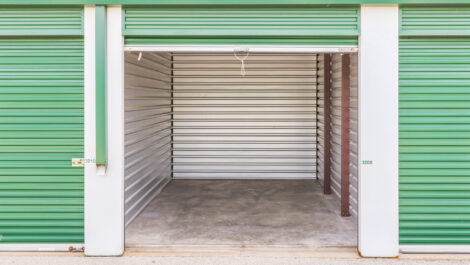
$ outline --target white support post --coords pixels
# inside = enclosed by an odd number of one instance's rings
[[[365,257],[395,257],[399,255],[398,220],[398,45],[399,41],[398,28],[399,10],[397,5],[361,5],[361,34],[359,44],[359,157],[358,234],[358,246],[360,254]]]
[[[107,22],[107,99],[108,165],[106,173],[98,176],[95,160],[96,155],[95,148],[96,143],[95,112],[95,7],[86,5],[85,10],[85,255],[90,256],[117,256],[122,254],[124,250],[124,199],[123,184],[124,172],[123,101],[123,39],[121,35],[121,7],[108,7]]]

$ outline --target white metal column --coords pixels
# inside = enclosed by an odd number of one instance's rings
[[[89,256],[114,256],[121,255],[124,250],[124,198],[123,189],[124,167],[124,139],[123,134],[124,118],[123,103],[124,105],[123,73],[123,39],[121,33],[121,6],[108,7],[107,20],[107,98],[108,146],[108,166],[105,175],[98,175],[94,161],[95,157],[96,132],[95,127],[95,27],[95,8],[91,6],[85,8],[85,157],[86,161],[85,168],[85,254]]]
[[[398,255],[398,26],[399,12],[398,5],[361,5],[361,33],[359,45],[359,176],[358,217],[359,221],[358,244],[360,255],[367,257],[394,257]]]

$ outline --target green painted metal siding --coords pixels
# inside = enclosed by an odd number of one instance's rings
[[[356,37],[352,38],[337,38],[333,37],[329,38],[260,38],[216,38],[198,39],[176,38],[171,39],[154,37],[145,38],[135,37],[127,37],[125,40],[125,44],[134,45],[156,45],[154,44],[163,45],[189,45],[187,44],[196,45],[237,45],[241,44],[246,45],[337,45],[358,46],[358,40]]]
[[[62,8],[46,7],[34,7],[30,8],[14,7],[0,7],[0,36],[79,36],[83,35],[83,7],[66,7]]]
[[[470,38],[413,38],[415,39],[400,39],[400,86],[399,90],[400,110],[400,137],[400,180],[399,189],[400,207],[400,244],[470,244]]]
[[[0,38],[0,243],[83,243],[84,213],[84,167],[71,167],[71,158],[84,158],[84,123],[83,39],[22,39]]]
[[[323,8],[301,7],[193,7],[149,7],[145,8],[137,7],[128,7],[123,9],[123,35],[130,37],[126,44],[246,44],[346,44],[357,43],[357,37],[359,33],[359,7],[327,7]]]
[[[400,10],[400,35],[403,36],[470,36],[470,7],[460,6],[455,7],[402,7]]]
[[[107,93],[106,82],[106,65],[107,55],[106,44],[107,33],[106,29],[107,25],[106,10],[106,6],[96,6],[95,11],[95,79],[96,90],[95,94],[96,118],[95,124],[96,136],[96,164],[102,166],[107,166],[107,117],[106,113],[107,102],[106,97]]]

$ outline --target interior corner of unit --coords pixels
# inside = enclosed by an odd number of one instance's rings
[[[358,159],[354,156],[336,156],[343,148],[335,143],[345,141],[338,126],[341,117],[333,113],[340,111],[342,84],[351,84],[352,91],[357,91],[357,46],[245,46],[250,50],[234,50],[234,45],[218,46],[129,45],[125,46],[125,127],[130,129],[126,133],[125,152],[132,155],[126,156],[126,227],[125,236],[127,249],[138,249],[145,245],[149,249],[157,250],[164,246],[172,246],[190,243],[193,249],[207,244],[226,247],[247,245],[271,247],[282,245],[305,250],[321,247],[355,247],[357,235],[356,193],[357,177],[354,172],[341,175],[340,161]],[[319,141],[323,141],[324,120],[319,113],[324,109],[323,78],[325,64],[323,54],[331,54],[332,76],[331,85],[328,89],[333,96],[328,106],[331,111],[331,154],[331,195],[324,195],[323,163],[325,152]],[[349,174],[355,178],[350,181],[352,188],[347,201],[341,184]],[[265,230],[271,227],[288,227],[292,225],[304,234],[291,233],[286,229]],[[342,64],[343,54],[353,52],[349,65]],[[341,210],[353,209],[350,217],[341,217]],[[284,216],[302,215],[294,220]],[[242,227],[230,225],[234,223],[247,224]],[[186,213],[183,219],[177,213],[182,211]],[[260,234],[257,238],[252,238],[253,233]],[[355,111],[351,119],[358,118]],[[354,135],[350,141],[358,142]],[[303,209],[295,214],[294,209]],[[185,236],[193,233],[192,239]]]

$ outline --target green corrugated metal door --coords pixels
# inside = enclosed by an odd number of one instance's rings
[[[83,158],[83,139],[84,135],[83,120],[83,39],[0,39],[0,198],[0,243],[20,242],[35,243],[58,242],[83,242],[83,221],[84,171],[82,167],[71,167],[71,158]]]
[[[357,45],[357,37],[359,33],[359,7],[353,7],[214,7],[161,7],[128,7],[123,10],[123,33],[126,37],[126,44],[183,44],[187,45],[202,44],[269,44],[280,45],[284,44],[297,45]]]
[[[405,37],[400,40],[400,184],[400,244],[437,245],[446,245],[470,244],[470,39],[467,35],[470,24],[470,9],[462,7],[458,9],[452,8],[402,8],[401,33]],[[456,37],[445,37],[441,36],[450,32]]]
[[[46,7],[4,7],[0,6],[0,36],[6,36],[10,37],[15,36],[25,36],[29,37],[34,36],[83,36],[83,7],[62,7],[58,8]]]
[[[72,38],[59,37],[66,31],[71,35],[82,35],[82,10],[78,8],[50,9],[33,9],[1,8],[0,14],[0,91],[0,243],[83,243],[84,211],[84,171],[82,167],[71,167],[71,158],[83,158],[84,151],[83,98],[83,80],[84,54],[82,37]],[[56,35],[47,38],[41,35]]]

